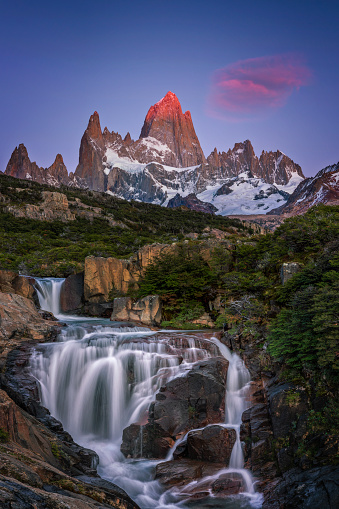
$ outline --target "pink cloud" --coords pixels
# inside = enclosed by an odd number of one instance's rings
[[[312,73],[303,62],[301,56],[290,54],[262,57],[239,61],[215,72],[212,78],[212,86],[209,98],[208,113],[212,116],[226,117],[238,119],[256,116],[284,105],[293,91],[308,83]]]

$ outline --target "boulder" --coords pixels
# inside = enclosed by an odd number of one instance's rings
[[[156,467],[155,477],[160,483],[168,488],[175,486],[183,486],[195,480],[200,479],[203,477],[213,475],[219,470],[223,468],[223,464],[210,464],[195,460],[187,459],[179,459],[181,460],[170,461],[159,463]]]
[[[293,509],[297,508],[302,509],[313,509],[317,508],[326,509],[331,509],[339,507],[339,466],[328,465],[323,467],[313,469],[302,472],[296,468],[292,469],[285,473],[281,479],[269,485],[265,491],[265,499],[263,505],[263,509]]]
[[[121,452],[127,457],[140,458],[157,458],[161,459],[165,458],[169,450],[175,443],[172,437],[159,425],[155,422],[144,424],[146,425],[133,424],[124,429],[121,448]]]
[[[225,497],[237,494],[241,492],[245,491],[245,487],[244,480],[241,474],[235,473],[228,473],[226,474],[222,474],[217,480],[212,483],[211,489],[212,493],[219,497]]]
[[[142,434],[143,444],[143,457],[164,457],[176,439],[182,434],[193,428],[202,427],[212,423],[221,422],[224,417],[225,395],[225,387],[228,362],[225,358],[217,357],[196,363],[192,369],[184,376],[176,377],[163,386],[156,395],[156,401],[150,404],[148,424],[144,425]],[[133,443],[140,439],[140,425],[136,424],[137,428],[124,432],[121,449],[125,455],[133,457],[140,455],[140,445]],[[153,446],[155,435],[162,440]]]
[[[84,300],[84,273],[79,273],[68,276],[65,280],[62,286],[60,296],[60,301],[61,311],[67,313],[73,313],[77,311],[82,307]]]
[[[128,297],[115,298],[113,302],[113,311],[111,317],[111,321],[135,321],[146,325],[155,326],[160,325],[162,320],[161,305],[161,301],[159,295],[153,295],[151,296],[147,296],[134,302]]]
[[[188,458],[215,463],[223,463],[228,465],[234,444],[236,440],[236,433],[234,429],[224,427],[216,425],[212,425],[200,430],[189,432],[187,438],[187,454]]]

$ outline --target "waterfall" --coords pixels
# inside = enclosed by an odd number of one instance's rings
[[[85,318],[71,317],[56,343],[38,345],[32,355],[30,362],[31,372],[39,382],[41,401],[72,435],[77,442],[96,451],[100,459],[98,473],[126,490],[142,509],[170,509],[185,508],[180,489],[164,490],[158,481],[152,480],[154,466],[157,462],[146,460],[127,460],[120,451],[123,429],[133,423],[141,424],[138,450],[143,448],[143,426],[147,421],[147,411],[157,392],[171,378],[185,374],[197,361],[221,354],[229,361],[226,389],[225,426],[236,430],[236,442],[232,451],[229,467],[221,470],[215,477],[225,473],[238,473],[243,477],[248,502],[241,502],[242,508],[260,507],[258,496],[255,500],[253,484],[250,472],[243,469],[244,460],[239,435],[241,416],[247,405],[246,391],[250,376],[241,359],[215,338],[209,339],[209,347],[197,336],[177,332],[153,331],[144,327],[119,327],[104,319],[99,324]],[[60,316],[60,294],[63,279],[38,279],[38,293],[41,307]],[[237,508],[241,505],[237,502],[224,507]],[[194,481],[196,485],[205,480]],[[171,459],[173,448],[167,459]],[[214,507],[210,500],[208,507]],[[185,438],[176,442],[175,447]]]
[[[60,299],[61,289],[65,279],[63,278],[36,278],[37,283],[36,288],[38,296],[41,309],[51,312],[55,316],[61,315],[60,303]]]
[[[225,424],[235,429],[236,433],[236,441],[232,451],[229,467],[231,469],[242,469],[244,465],[244,458],[240,438],[240,428],[242,421],[242,414],[248,407],[248,397],[247,399],[248,384],[250,381],[250,374],[240,357],[236,354],[231,352],[228,348],[216,339],[221,354],[229,361],[229,366],[227,375],[225,409]]]

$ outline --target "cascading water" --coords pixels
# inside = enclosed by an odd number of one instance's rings
[[[58,343],[40,345],[33,354],[31,360],[31,371],[39,382],[42,402],[73,436],[79,443],[96,451],[100,459],[98,472],[104,477],[125,489],[142,509],[172,509],[185,506],[181,490],[169,490],[165,492],[157,481],[152,480],[153,470],[157,462],[146,460],[127,460],[120,451],[120,447],[123,429],[133,423],[145,424],[147,420],[147,410],[158,389],[171,378],[185,373],[199,360],[216,355],[220,352],[229,362],[226,398],[225,426],[234,428],[238,436],[232,452],[229,468],[220,472],[239,472],[243,477],[248,496],[246,501],[233,500],[221,507],[238,508],[260,507],[259,498],[254,496],[253,484],[249,472],[243,469],[243,458],[239,434],[242,413],[246,408],[246,386],[249,381],[249,374],[241,359],[215,338],[211,338],[210,349],[205,350],[198,337],[177,333],[159,334],[146,328],[128,327],[119,328],[107,320],[98,325],[85,319],[71,317],[70,323],[61,333]],[[58,279],[39,280],[41,291],[39,296],[41,306],[60,316],[60,306],[54,301],[59,299],[62,281]],[[171,341],[182,347],[184,337],[186,347],[179,350],[170,346]],[[209,507],[220,507],[214,504],[209,502]]]
[[[42,310],[48,311],[52,313],[56,316],[60,315],[60,299],[61,289],[64,282],[64,278],[36,278],[37,283],[36,288],[38,295],[40,305]]]

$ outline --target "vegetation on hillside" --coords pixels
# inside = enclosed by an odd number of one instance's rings
[[[304,215],[288,219],[272,234],[257,237],[255,243],[251,238],[235,244],[232,251],[220,244],[213,252],[208,262],[194,253],[194,245],[178,248],[177,252],[161,257],[149,266],[140,284],[139,297],[151,292],[160,294],[163,298],[166,317],[172,325],[184,325],[184,318],[195,310],[209,310],[209,302],[217,295],[224,300],[224,310],[216,317],[218,326],[226,323],[230,334],[251,337],[268,364],[277,361],[282,368],[280,375],[283,380],[287,380],[306,390],[310,397],[310,401],[318,401],[309,414],[309,433],[329,433],[339,425],[338,389],[339,375],[339,207],[321,205],[310,210]],[[284,262],[298,262],[301,270],[284,285],[281,284],[280,270]],[[271,359],[267,355],[267,344]],[[319,398],[323,398],[320,405]]]
[[[74,207],[78,198],[90,211],[100,209],[100,215],[89,220],[85,217],[78,217],[73,221],[64,222],[58,221],[43,221],[16,217],[5,212],[8,205],[23,206],[27,204],[38,205],[42,202],[42,191],[55,191],[57,190],[34,182],[15,179],[0,174],[0,268],[37,276],[56,276],[63,277],[82,270],[86,256],[95,256],[127,258],[144,245],[156,242],[171,243],[182,239],[191,231],[202,235],[204,228],[217,228],[234,235],[234,229],[247,233],[248,229],[240,221],[215,215],[177,209],[169,209],[151,204],[133,201],[129,202],[106,194],[63,187],[59,190],[66,195],[70,203],[70,207]],[[118,223],[112,226],[112,221]]]
[[[192,321],[207,311],[220,327],[226,323],[230,335],[250,338],[269,371],[272,366],[278,366],[280,379],[292,383],[309,395],[310,407],[307,417],[307,434],[311,437],[320,435],[329,436],[339,427],[338,392],[339,368],[339,207],[321,205],[310,210],[305,215],[287,219],[274,233],[253,237],[241,222],[217,216],[178,209],[168,209],[146,203],[128,202],[105,194],[62,188],[72,206],[77,198],[91,210],[97,209],[101,212],[90,220],[85,217],[77,217],[75,221],[42,221],[19,218],[5,212],[8,204],[20,207],[28,203],[35,205],[41,202],[43,190],[56,190],[34,183],[0,176],[0,267],[38,276],[63,276],[82,270],[85,257],[89,255],[122,257],[127,258],[143,245],[154,242],[177,243],[176,249],[160,257],[148,266],[135,297],[159,293],[163,302],[165,324],[183,328],[192,326]],[[201,241],[205,227],[221,229],[229,234],[227,242],[211,243],[207,251],[201,248]],[[281,282],[280,271],[284,262],[299,262],[300,270],[284,286]],[[293,405],[299,397],[293,391],[288,395]],[[195,240],[187,240],[186,235],[192,232],[199,234]],[[303,453],[306,442],[302,442],[299,453]]]

